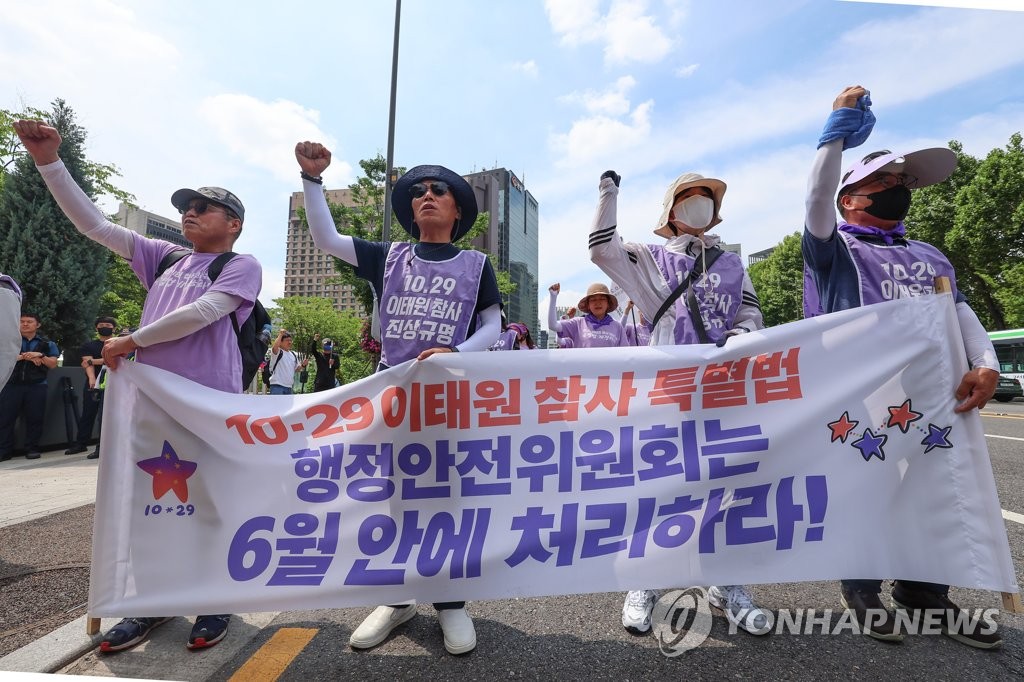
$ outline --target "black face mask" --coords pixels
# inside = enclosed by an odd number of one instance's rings
[[[102,337],[107,337],[112,336],[114,330],[111,328],[98,328],[97,333]]]
[[[862,210],[870,215],[883,220],[894,220],[899,221],[905,219],[911,204],[911,190],[902,185],[898,185],[884,190],[865,195],[861,195],[871,200],[871,204]]]

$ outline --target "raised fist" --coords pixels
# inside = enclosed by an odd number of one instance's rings
[[[601,175],[601,179],[609,178],[612,179],[616,187],[619,187],[620,185],[621,176],[613,170],[607,170]]]
[[[13,124],[14,129],[25,148],[37,165],[45,165],[59,160],[58,150],[62,140],[58,130],[39,121],[31,120],[21,120]]]
[[[858,100],[864,95],[868,93],[866,89],[859,85],[847,86],[835,99],[833,105],[833,110],[844,108],[856,108]]]
[[[295,154],[298,163],[303,172],[311,176],[320,177],[324,171],[331,164],[331,152],[320,143],[307,141],[296,143]]]
[[[549,292],[553,294],[558,294],[560,291],[560,283],[555,283],[549,287]]]

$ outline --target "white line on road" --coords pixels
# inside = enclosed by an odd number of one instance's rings
[[[1020,524],[1024,524],[1024,514],[1021,514],[1005,510],[1001,510],[1003,518]],[[1020,438],[988,434],[985,434],[986,437],[1020,441],[1024,441],[1024,438]]]
[[[1024,514],[1020,514],[1012,512],[1005,510],[1001,510],[1004,519],[1016,522],[1020,524],[1024,524]]]

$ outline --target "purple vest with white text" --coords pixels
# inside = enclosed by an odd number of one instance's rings
[[[383,294],[380,303],[382,363],[390,368],[414,357],[427,348],[450,347],[465,341],[475,310],[486,256],[479,251],[465,250],[447,261],[425,261],[414,256],[413,243],[397,242],[392,244],[385,263]]]
[[[717,342],[732,326],[742,300],[744,270],[740,258],[734,253],[724,252],[715,261],[709,272],[705,272],[699,280],[692,285],[697,304],[710,342]],[[659,245],[649,244],[647,247],[667,284],[673,290],[690,275],[695,263],[695,258],[683,253],[672,252]],[[688,292],[684,292],[674,303],[675,316],[674,341],[678,345],[701,343],[694,327],[687,305]]]
[[[844,231],[840,228],[837,233],[845,242],[858,273],[861,305],[933,293],[935,278],[941,276],[949,277],[955,300],[957,291],[954,269],[946,257],[936,248],[930,244],[914,240],[888,245],[865,240]]]

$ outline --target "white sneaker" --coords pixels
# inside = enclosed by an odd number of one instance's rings
[[[652,590],[640,590],[638,591],[630,591],[627,595],[622,610],[622,625],[630,634],[639,635],[647,633],[651,628],[651,615],[658,595]]]
[[[708,591],[709,602],[714,606],[722,610],[730,622],[737,627],[741,628],[754,635],[766,635],[770,630],[772,621],[768,613],[754,604],[750,591],[744,585],[727,585],[725,586],[711,586]]]
[[[352,648],[361,649],[372,648],[385,640],[393,629],[412,618],[416,613],[416,605],[414,601],[413,603],[399,607],[383,606],[377,607],[356,629],[350,637],[349,644]]]
[[[437,612],[438,618],[444,637],[444,644],[447,651],[455,655],[467,653],[476,647],[476,636],[473,622],[464,607],[456,609],[444,609]]]

